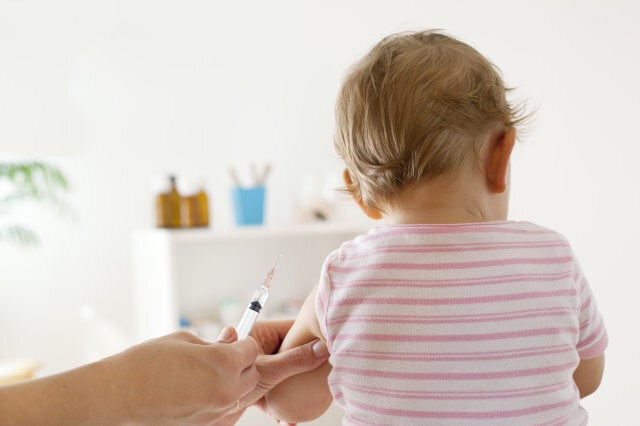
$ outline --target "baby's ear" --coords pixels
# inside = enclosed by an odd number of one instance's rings
[[[382,218],[382,215],[380,211],[368,205],[363,202],[362,197],[356,195],[355,192],[351,191],[353,187],[353,182],[349,172],[346,168],[343,171],[343,180],[345,185],[349,190],[354,200],[365,214],[371,219],[378,220]]]
[[[491,140],[488,153],[486,176],[491,190],[496,193],[503,193],[507,188],[508,173],[510,157],[515,144],[516,136],[516,132],[515,128],[511,128],[504,133]]]

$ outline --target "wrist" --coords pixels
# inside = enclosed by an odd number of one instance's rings
[[[57,390],[64,398],[73,401],[69,405],[70,411],[75,411],[72,418],[77,418],[78,424],[83,423],[94,425],[102,425],[125,424],[133,418],[132,410],[128,406],[128,401],[124,391],[126,384],[125,373],[114,356],[78,368],[62,375],[57,376],[60,382],[56,384]]]
[[[135,424],[144,418],[144,405],[140,400],[136,400],[136,373],[126,359],[122,359],[122,354],[118,354],[85,366],[91,371],[85,376],[91,380],[86,389],[93,388],[92,395],[87,405],[102,417],[99,424],[111,425],[116,424]]]

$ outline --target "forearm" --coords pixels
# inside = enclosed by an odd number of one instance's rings
[[[126,421],[126,410],[122,405],[123,401],[116,389],[110,389],[115,384],[108,379],[114,372],[109,360],[104,360],[63,373],[10,386],[0,387],[0,425],[64,425],[77,424],[98,425],[103,424],[108,425],[121,424]]]
[[[309,372],[296,375],[284,381],[270,391],[266,396],[266,403],[268,412],[277,419],[291,423],[298,423],[310,421],[318,417],[324,413],[332,402],[332,397],[328,387],[327,378],[332,366],[326,362],[316,369]]]

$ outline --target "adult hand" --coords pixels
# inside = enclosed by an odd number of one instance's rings
[[[235,408],[239,399],[253,391],[258,383],[259,375],[255,364],[257,356],[261,351],[255,340],[250,338],[234,343],[207,343],[186,332],[179,332],[137,345],[111,357],[62,373],[13,385],[0,387],[0,424],[21,425],[47,424],[52,425],[86,424],[95,425],[130,424],[159,425],[196,425],[211,424]]]
[[[182,424],[210,424],[237,407],[237,401],[252,391],[258,383],[259,375],[255,363],[260,348],[252,338],[229,344],[217,343],[207,343],[186,332],[179,332],[149,341],[133,347],[113,357],[113,361],[120,369],[122,388],[114,390],[114,394],[121,394],[125,401],[130,401],[130,420],[147,424]]]
[[[260,344],[262,355],[258,356],[255,365],[260,375],[259,383],[252,391],[240,399],[240,409],[228,415],[214,425],[219,426],[234,425],[248,406],[255,405],[267,413],[263,397],[270,390],[285,379],[297,374],[314,369],[326,362],[329,356],[326,346],[323,342],[317,340],[281,353],[277,354],[280,344],[293,324],[293,320],[283,320],[279,321],[261,321],[256,323],[250,335]],[[231,327],[224,329],[218,342],[233,342],[237,339],[237,335]],[[285,426],[288,423],[282,423],[275,419],[273,420]]]

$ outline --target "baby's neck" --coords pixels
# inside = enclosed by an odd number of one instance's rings
[[[383,216],[388,223],[397,224],[407,224],[430,223],[437,224],[482,222],[506,220],[507,216],[508,193],[498,194],[491,192],[482,180],[461,178],[457,179],[437,180],[427,182],[404,190],[395,198]]]
[[[384,216],[388,223],[397,224],[419,224],[423,223],[434,224],[443,224],[468,223],[490,221],[491,219],[484,218],[480,212],[475,212],[462,207],[446,206],[437,207],[437,205],[430,208],[419,210],[406,209],[396,210],[389,214]]]

